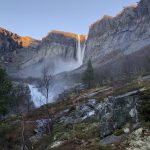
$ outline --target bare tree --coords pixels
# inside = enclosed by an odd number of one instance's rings
[[[49,72],[48,66],[44,66],[42,72],[42,87],[44,88],[45,92],[46,107],[45,107],[47,112],[48,118],[48,132],[51,136],[52,128],[52,121],[50,121],[51,116],[49,110],[48,104],[49,96],[49,91],[52,78],[52,76]]]
[[[46,92],[45,96],[46,100],[46,104],[48,104],[49,92],[50,85],[52,78],[52,77],[49,73],[49,71],[48,66],[44,66],[43,70],[42,71],[42,85]]]

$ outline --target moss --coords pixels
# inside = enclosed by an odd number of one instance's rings
[[[53,136],[54,141],[55,140],[59,140],[62,135],[66,132],[65,129],[64,125],[59,123],[55,123],[57,124],[54,124],[53,129],[53,134],[52,132]]]
[[[135,80],[131,82],[126,84],[121,87],[118,87],[114,89],[114,95],[119,95],[132,91],[137,90],[141,88],[146,87],[146,88],[150,87],[150,81],[144,81],[140,82],[140,85],[139,82],[136,80]]]
[[[114,133],[112,133],[116,136],[119,136],[123,134],[124,134],[124,133],[123,129],[117,129],[117,131],[116,129]]]
[[[14,125],[11,125],[7,123],[0,123],[0,137],[3,137],[1,138],[0,139],[0,150],[1,148],[3,149],[7,148],[6,147],[14,145],[16,142],[17,144],[17,139],[18,139],[16,131],[17,131],[18,126]]]
[[[150,130],[150,121],[146,122],[141,122],[142,127],[143,127]]]
[[[96,143],[93,143],[89,145],[85,148],[85,147],[82,149],[80,150],[117,150],[115,149],[110,145],[104,146],[99,145],[99,142],[94,142]],[[122,150],[122,149],[121,148],[121,150]]]
[[[96,143],[98,143],[99,139],[98,124],[99,123],[80,123],[76,124],[73,124],[73,125],[72,129],[65,129],[65,127],[61,124],[55,124],[53,130],[53,142],[56,141],[67,141],[68,143],[72,142],[72,144],[79,145],[81,145],[82,141],[86,141],[86,142],[93,140],[97,142],[93,142]]]
[[[64,133],[61,138],[61,140],[63,139],[68,140],[72,139],[77,140],[77,139],[82,140],[82,139],[86,140],[90,139],[94,137],[94,138],[99,136],[98,128],[97,124],[92,123],[94,124],[81,123],[77,123],[79,124],[74,124],[73,127],[73,129],[68,132]]]
[[[39,142],[34,145],[31,147],[35,150],[42,150],[47,148],[49,144],[50,142],[51,144],[52,139],[53,138],[48,135],[45,135],[42,139],[38,141]]]

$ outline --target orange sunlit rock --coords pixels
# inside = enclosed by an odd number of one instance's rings
[[[57,30],[51,30],[53,31],[49,32],[49,34],[53,34],[51,33],[57,34],[61,34],[65,36],[72,37],[70,38],[78,39],[78,35],[70,32],[59,31]],[[84,42],[86,37],[87,36],[81,35],[80,34],[80,38],[81,42]]]
[[[22,46],[25,47],[31,46],[30,45],[32,42],[32,38],[27,36],[23,36],[25,37],[21,37]]]

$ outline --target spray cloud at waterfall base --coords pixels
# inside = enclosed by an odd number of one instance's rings
[[[69,60],[57,59],[57,61],[53,63],[56,64],[54,70],[53,69],[53,74],[56,75],[63,72],[67,71],[71,71],[78,68],[82,65],[84,56],[85,48],[85,42],[83,46],[81,46],[81,41],[79,33],[77,37],[76,55],[76,59],[72,60],[72,59]],[[51,84],[49,90],[49,103],[51,103],[55,101],[58,98],[59,94],[63,93],[66,90],[73,87],[73,85],[71,86],[66,86],[66,83],[62,81],[61,83],[60,81],[58,82],[56,81]],[[39,91],[39,90],[36,86],[29,84],[30,94],[31,92],[31,98],[35,105],[35,107],[40,107],[42,105],[46,104],[46,100],[44,92]]]
[[[46,102],[45,96],[38,90],[39,89],[34,86],[35,85],[30,85],[30,83],[28,86],[30,91],[31,97],[31,99],[34,103],[35,107],[39,107],[44,104],[45,100]]]

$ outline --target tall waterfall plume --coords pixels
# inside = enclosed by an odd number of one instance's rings
[[[85,48],[85,42],[83,47],[82,45],[81,47],[81,41],[80,36],[78,33],[78,37],[77,48],[77,64],[79,68],[81,65],[82,65],[84,56]]]
[[[56,74],[66,71],[71,71],[80,67],[83,63],[84,54],[86,46],[85,42],[85,40],[83,44],[81,41],[81,37],[78,33],[77,37],[76,50],[76,60],[73,60],[69,61],[71,60],[64,62],[64,61],[60,59],[60,62],[57,64],[61,64],[59,68],[59,66],[57,66],[57,69],[56,69],[54,74]],[[64,90],[69,88],[71,87],[66,87],[66,84],[62,82],[57,82],[59,83],[54,83],[52,84],[50,89],[49,92],[49,103],[53,102],[57,98],[59,94],[63,93]],[[40,92],[37,87],[33,85],[29,85],[29,87],[31,94],[31,98],[34,103],[36,107],[39,107],[44,104],[43,101],[45,101],[45,97],[44,97],[43,93]]]

